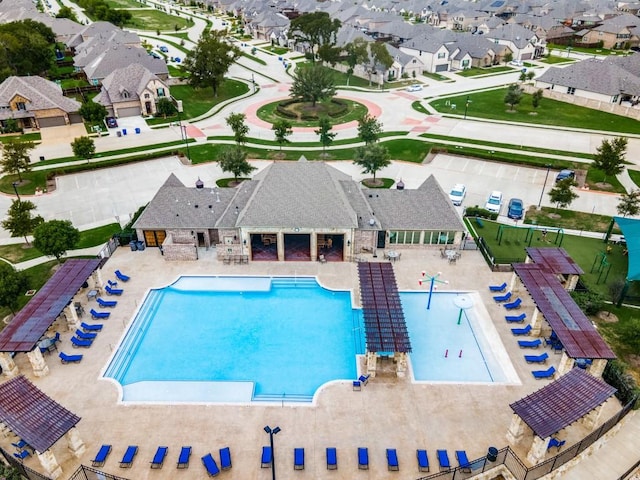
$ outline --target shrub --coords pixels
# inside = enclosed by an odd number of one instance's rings
[[[574,291],[570,293],[570,294],[573,299],[576,303],[583,311],[586,315],[591,316],[595,315],[603,309],[604,305],[604,300],[601,295],[595,292],[580,292]]]
[[[626,365],[622,362],[614,359],[609,361],[603,372],[603,379],[618,390],[615,395],[624,405],[635,398],[637,403],[633,407],[637,409],[638,403],[637,401],[640,391],[632,375],[628,373]]]
[[[470,217],[479,217],[494,220],[498,219],[498,214],[476,206],[474,207],[467,207],[465,210],[464,215]]]

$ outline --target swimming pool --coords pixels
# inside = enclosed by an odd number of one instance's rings
[[[365,352],[362,311],[352,308],[351,292],[327,290],[311,277],[220,277],[181,277],[169,287],[150,290],[105,369],[102,377],[114,380],[121,390],[121,400],[127,402],[193,402],[248,403],[260,401],[310,401],[321,386],[332,381],[357,379],[357,356]],[[487,315],[484,307],[465,310],[459,326],[457,322],[460,309],[454,305],[457,293],[434,293],[430,309],[426,310],[428,294],[424,292],[400,292],[401,299],[413,348],[410,356],[413,379],[418,382],[473,382],[492,383],[509,381],[500,351],[490,340],[497,333],[486,330]]]

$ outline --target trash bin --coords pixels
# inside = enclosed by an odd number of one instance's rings
[[[141,129],[138,127],[135,128],[135,133],[138,134],[142,133],[141,132]]]
[[[39,157],[40,161],[45,161],[45,156],[41,156]]]
[[[122,133],[119,129],[117,132],[116,130],[117,137],[121,137],[122,135]]]
[[[131,251],[135,251],[139,248],[137,248],[137,243],[136,241],[132,241],[128,243],[131,249]]]
[[[138,241],[136,242],[137,250],[142,251],[146,250],[145,249],[145,245],[143,241]]]
[[[127,135],[127,131],[126,129],[122,129],[122,135]]]
[[[487,461],[491,462],[495,462],[497,460],[498,450],[497,448],[493,447],[489,447],[488,450],[487,457]]]

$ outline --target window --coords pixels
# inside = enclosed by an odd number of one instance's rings
[[[16,102],[16,106],[17,110],[21,110],[24,111],[26,110],[26,106],[24,102]]]
[[[612,99],[612,103],[617,103],[619,98],[618,94],[617,96],[616,94]]]
[[[465,69],[469,67],[469,60],[464,60],[463,59],[462,64],[463,69]]]
[[[145,92],[144,97],[145,99],[149,99],[150,98],[150,94],[146,93]]]
[[[439,52],[437,58],[440,59],[445,58],[446,54],[443,52]]]
[[[121,94],[123,99],[124,97],[125,99],[129,98],[129,92],[125,90],[123,90]]]
[[[391,231],[389,237],[389,244],[402,245],[419,244],[422,231]]]
[[[165,93],[164,88],[158,88],[157,91],[157,96],[160,97],[164,97],[165,95]]]

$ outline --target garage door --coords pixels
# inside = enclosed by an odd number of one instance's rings
[[[62,126],[66,125],[65,119],[62,115],[58,117],[57,117],[38,118],[38,123],[41,129],[42,128],[58,126]]]
[[[523,53],[521,57],[523,61],[524,60],[530,60],[532,56],[532,53]]]
[[[442,64],[440,65],[436,65],[436,72],[448,71],[448,64]]]
[[[125,117],[136,116],[141,115],[141,108],[138,106],[134,107],[129,107],[120,109],[119,107],[117,110],[117,116],[120,117]]]
[[[78,113],[70,113],[69,116],[70,123],[73,124],[81,123],[84,121],[83,120],[82,116]]]

